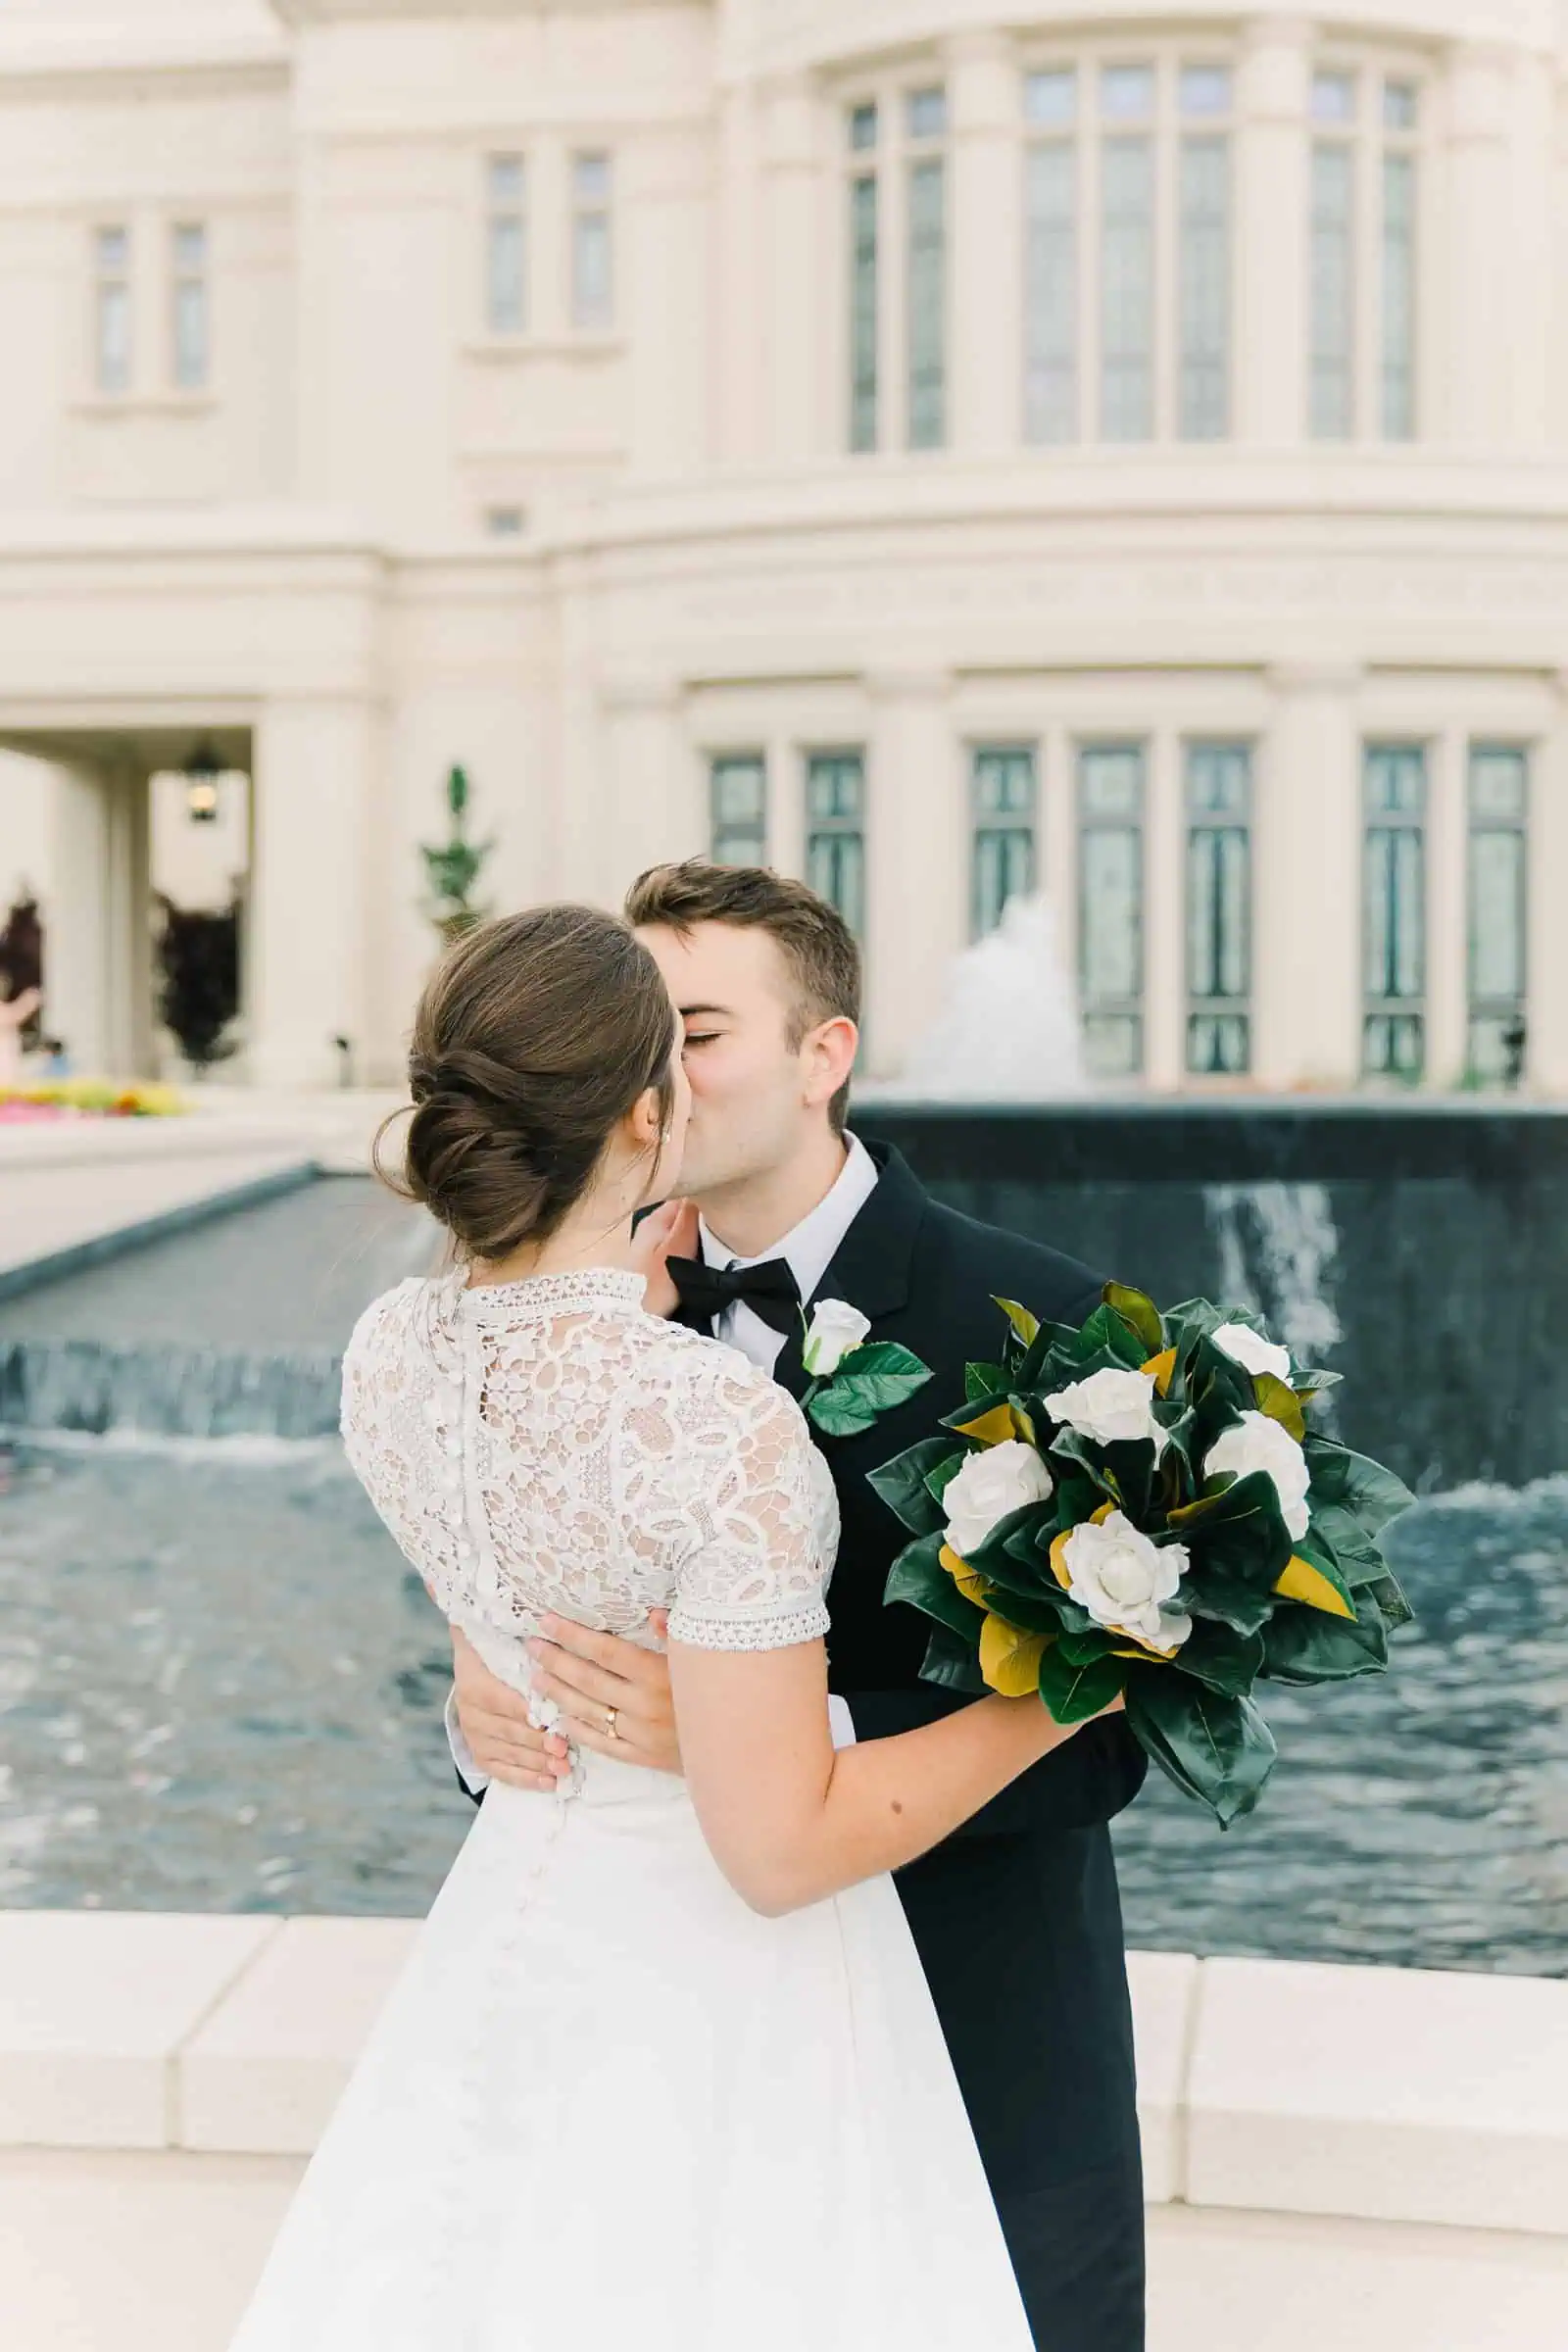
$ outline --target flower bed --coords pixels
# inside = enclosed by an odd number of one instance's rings
[[[153,1082],[83,1079],[45,1081],[20,1086],[0,1086],[0,1123],[23,1123],[80,1117],[164,1117],[183,1114],[186,1105],[174,1088]]]

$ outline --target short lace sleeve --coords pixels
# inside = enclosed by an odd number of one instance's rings
[[[678,1564],[668,1633],[673,1641],[715,1650],[768,1650],[822,1639],[829,1627],[823,1589],[830,1564],[822,1559],[812,1477],[813,1449],[802,1412],[789,1394],[745,1360],[735,1357],[708,1393],[694,1453],[707,1464],[707,1474],[685,1503],[692,1543]]]

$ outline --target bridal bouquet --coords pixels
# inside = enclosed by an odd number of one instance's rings
[[[1042,1322],[1017,1302],[999,1300],[1007,1324],[1000,1362],[967,1366],[965,1402],[927,1438],[872,1474],[872,1483],[913,1536],[891,1569],[885,1598],[912,1603],[934,1622],[922,1675],[957,1690],[1039,1695],[1058,1724],[1086,1721],[1122,1692],[1130,1728],[1156,1764],[1226,1826],[1254,1807],[1278,1751],[1251,1694],[1260,1679],[1300,1686],[1348,1680],[1386,1668],[1388,1637],[1412,1614],[1377,1544],[1382,1530],[1414,1499],[1394,1473],[1312,1428],[1313,1405],[1339,1375],[1297,1369],[1254,1318],[1194,1299],[1162,1314],[1143,1293],[1108,1283],[1102,1304],[1081,1328]]]

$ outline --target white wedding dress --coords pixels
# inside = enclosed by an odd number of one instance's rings
[[[933,2005],[890,1878],[773,1921],[754,1915],[718,1872],[680,1780],[584,1753],[559,1799],[491,1788],[288,2215],[233,2352],[1032,2352],[1032,2341]],[[831,1480],[790,1396],[733,1349],[644,1313],[640,1278],[604,1269],[472,1291],[458,1276],[405,1283],[368,1309],[346,1356],[343,1424],[350,1461],[442,1611],[515,1689],[528,1689],[527,1639],[546,1610],[645,1642],[649,1609],[667,1605],[675,1638],[711,1648],[764,1649],[820,1637],[837,1522]]]

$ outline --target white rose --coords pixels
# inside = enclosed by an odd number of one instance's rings
[[[847,1302],[839,1299],[825,1299],[818,1302],[813,1312],[804,1348],[804,1365],[811,1378],[829,1378],[837,1369],[844,1355],[859,1346],[870,1330],[870,1319]]]
[[[1192,1619],[1184,1612],[1169,1607],[1188,1565],[1188,1549],[1179,1544],[1158,1547],[1119,1511],[1111,1511],[1102,1522],[1081,1524],[1067,1537],[1060,1555],[1069,1575],[1069,1593],[1101,1627],[1124,1632],[1151,1649],[1171,1651],[1185,1643],[1192,1632]]]
[[[1167,1433],[1153,1416],[1154,1375],[1107,1366],[1045,1398],[1046,1408],[1055,1422],[1068,1425],[1098,1445],[1152,1439],[1158,1458],[1167,1441]]]
[[[1237,1323],[1228,1323],[1216,1329],[1212,1336],[1214,1345],[1254,1377],[1267,1373],[1289,1384],[1292,1366],[1288,1348],[1270,1343],[1251,1327]]]
[[[1301,1445],[1279,1423],[1259,1411],[1245,1411],[1236,1427],[1226,1430],[1211,1448],[1204,1464],[1205,1475],[1233,1472],[1239,1479],[1256,1471],[1266,1472],[1275,1485],[1286,1528],[1294,1541],[1305,1536],[1310,1521],[1306,1497],[1311,1474]]]
[[[964,1560],[981,1546],[997,1525],[1011,1512],[1033,1502],[1048,1500],[1054,1490],[1053,1478],[1040,1456],[1022,1441],[1009,1440],[969,1456],[946,1488],[943,1497],[949,1546]]]

